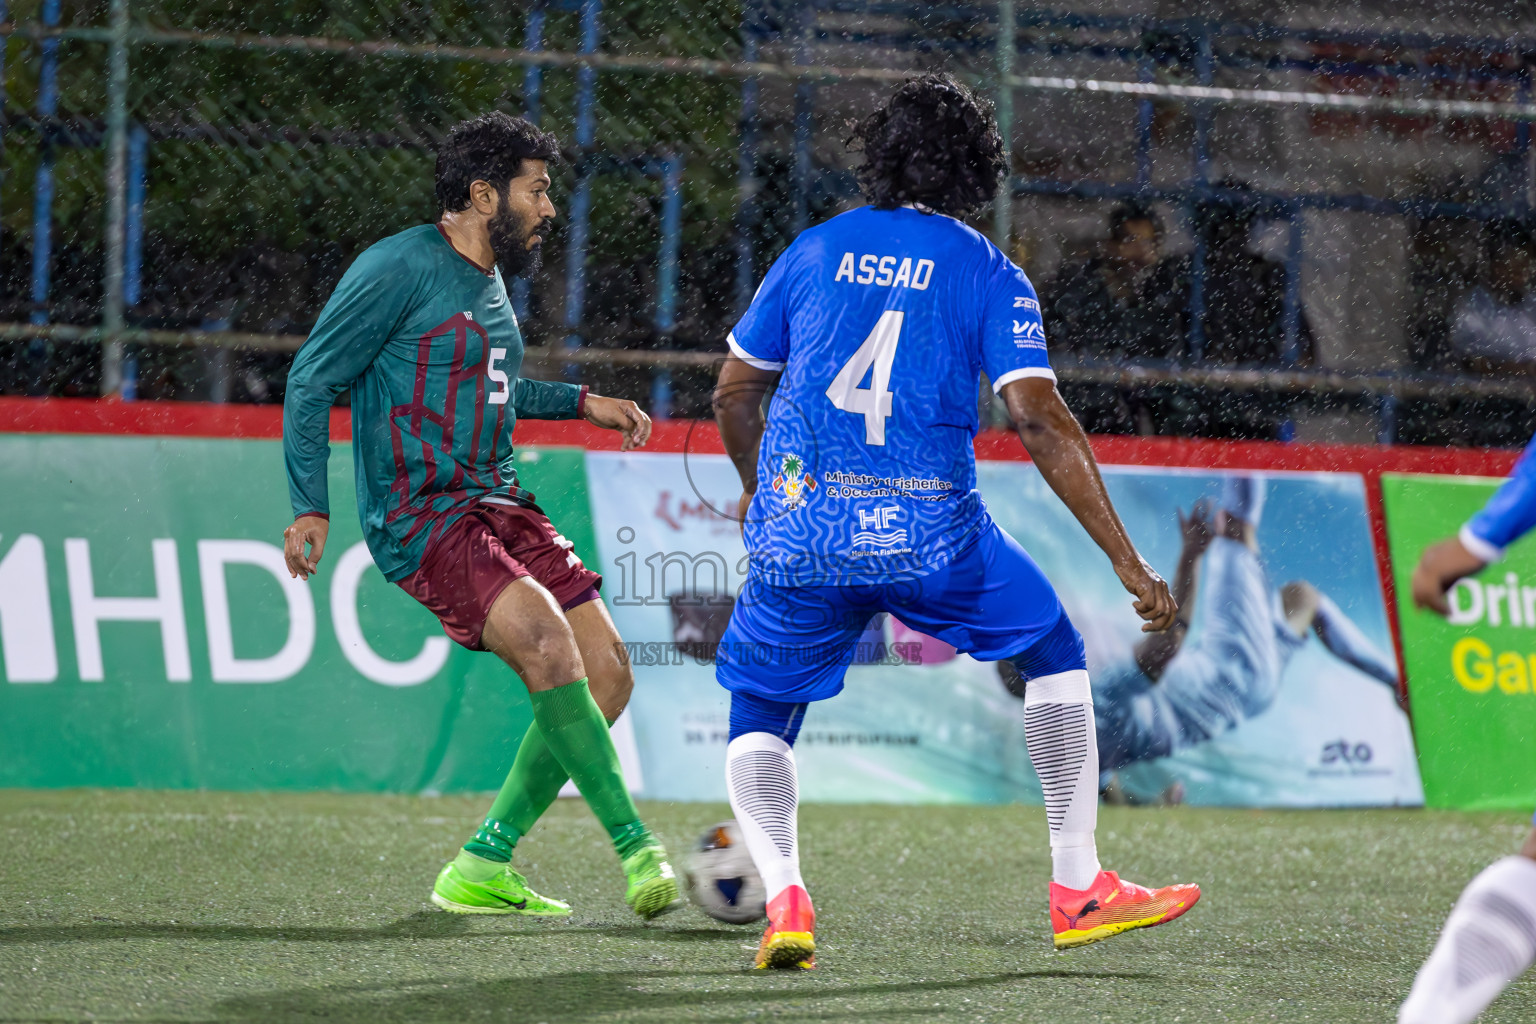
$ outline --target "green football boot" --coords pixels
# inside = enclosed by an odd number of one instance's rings
[[[679,891],[673,870],[666,858],[666,851],[658,842],[641,848],[623,859],[622,863],[628,882],[625,898],[627,904],[641,917],[648,920],[677,908],[681,903]]]
[[[432,902],[443,910],[459,914],[518,915],[554,917],[570,915],[572,909],[564,902],[540,895],[527,885],[526,879],[509,864],[498,874],[486,881],[478,882],[467,879],[453,862],[448,862],[436,878],[431,897]]]

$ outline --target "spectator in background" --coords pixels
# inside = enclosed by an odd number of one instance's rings
[[[1465,294],[1456,305],[1451,320],[1450,345],[1454,354],[1472,362],[1480,369],[1530,371],[1536,367],[1536,288],[1531,287],[1536,276],[1536,263],[1530,225],[1514,220],[1491,221],[1485,228],[1484,282]]]
[[[1163,232],[1160,220],[1150,208],[1137,202],[1117,205],[1109,215],[1109,237],[1101,242],[1099,254],[1064,265],[1046,294],[1050,296],[1046,324],[1055,345],[1081,355],[1106,358],[1166,358],[1177,344],[1178,316],[1167,290],[1156,286]]]
[[[1249,249],[1253,228],[1260,218],[1257,206],[1236,197],[1202,202],[1196,209],[1195,225],[1205,244],[1204,300],[1204,361],[1227,365],[1284,363],[1285,345],[1285,266]],[[1193,257],[1186,255],[1163,261],[1155,286],[1175,297],[1179,315],[1177,350],[1187,354]],[[1296,365],[1307,366],[1314,362],[1314,342],[1303,311],[1298,323]],[[1227,178],[1217,185],[1229,192],[1250,192],[1247,184]]]

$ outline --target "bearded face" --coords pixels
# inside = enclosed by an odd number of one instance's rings
[[[521,217],[514,211],[508,194],[502,194],[497,212],[487,223],[490,243],[497,263],[505,275],[529,277],[538,272],[542,261],[542,243],[553,223],[552,217],[538,218],[536,214]],[[535,237],[540,239],[530,246],[529,241]]]

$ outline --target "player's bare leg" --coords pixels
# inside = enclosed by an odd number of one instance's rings
[[[511,774],[521,781],[501,798],[465,853],[486,860],[510,859],[512,847],[555,798],[566,777],[572,778],[598,819],[607,828],[630,880],[626,900],[645,918],[672,908],[677,902],[677,887],[663,850],[639,818],[619,767],[607,727],[625,705],[633,683],[616,634],[600,601],[591,601],[563,613],[547,589],[525,576],[508,585],[493,603],[481,639],[482,645],[503,659],[525,681],[536,715]],[[595,698],[584,654],[592,657],[600,701]]]
[[[628,704],[634,685],[634,679],[627,652],[604,602],[599,598],[566,610],[565,615],[574,636],[587,676],[592,696],[610,723],[616,720]]]
[[[1418,974],[1410,994],[1399,1011],[1399,1024],[1470,1024],[1504,988],[1536,961],[1536,828],[1531,829],[1519,853],[1494,863],[1470,882],[1456,904],[1429,959]]]

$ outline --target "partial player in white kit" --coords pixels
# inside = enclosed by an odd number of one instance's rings
[[[1421,969],[1399,1015],[1399,1024],[1467,1024],[1475,1019],[1507,985],[1536,962],[1536,825],[1535,821],[1519,853],[1494,863],[1470,882],[1456,904],[1428,961]],[[1510,478],[1456,536],[1433,545],[1424,552],[1411,580],[1414,604],[1446,616],[1449,611],[1447,593],[1458,580],[1475,574],[1503,557],[1505,549],[1536,526],[1536,444],[1535,440],[1523,453]]]

